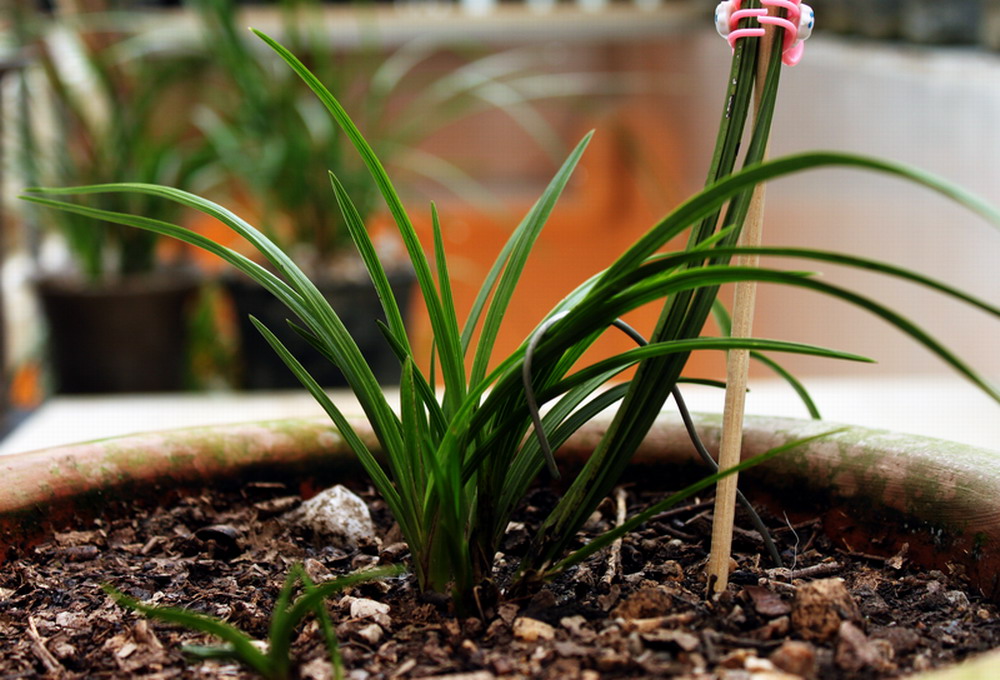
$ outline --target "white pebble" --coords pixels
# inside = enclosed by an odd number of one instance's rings
[[[286,518],[309,528],[316,533],[338,541],[342,547],[354,547],[366,540],[371,540],[375,535],[375,529],[367,506],[361,498],[343,486],[337,485],[321,492],[314,497],[302,503],[300,507],[286,515]]]

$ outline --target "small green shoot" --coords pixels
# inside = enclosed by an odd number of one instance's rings
[[[292,677],[293,666],[290,648],[294,631],[309,614],[316,614],[323,632],[335,677],[340,680],[344,677],[337,639],[324,601],[333,594],[363,582],[387,578],[401,574],[404,570],[400,566],[383,567],[357,572],[336,578],[318,585],[313,583],[301,565],[296,565],[290,570],[276,601],[270,624],[267,642],[263,651],[253,639],[235,627],[220,620],[183,609],[149,605],[129,597],[109,586],[104,586],[104,590],[119,604],[154,619],[175,624],[217,637],[227,644],[220,646],[184,646],[183,652],[199,658],[237,661],[267,680],[287,680]],[[302,594],[293,600],[294,592],[301,582]]]

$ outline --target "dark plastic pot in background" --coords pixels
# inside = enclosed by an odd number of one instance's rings
[[[237,383],[240,388],[253,390],[298,389],[302,385],[252,324],[248,316],[253,315],[275,334],[318,382],[325,387],[345,387],[346,383],[341,372],[289,326],[287,320],[293,315],[272,294],[248,279],[231,277],[225,281],[225,287],[232,301],[237,318],[240,355]],[[338,314],[382,385],[398,385],[401,370],[399,362],[379,329],[377,320],[384,320],[381,305],[371,281],[365,278],[360,280],[318,280],[317,286]],[[402,270],[389,274],[390,282],[405,321],[415,278],[411,270]]]
[[[197,276],[187,270],[121,279],[109,285],[88,286],[75,279],[52,277],[40,279],[36,285],[48,326],[49,358],[57,392],[67,394],[177,391],[184,388],[187,346],[188,312],[200,285]]]

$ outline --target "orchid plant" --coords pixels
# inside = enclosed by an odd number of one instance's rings
[[[1000,211],[946,181],[893,162],[834,152],[814,152],[763,161],[782,65],[779,51],[764,65],[763,96],[741,160],[738,151],[745,132],[758,59],[756,38],[743,39],[735,48],[716,149],[705,188],[663,217],[606,269],[567,294],[518,349],[505,358],[494,357],[494,345],[515,288],[539,234],[591,139],[590,133],[578,143],[502,248],[462,326],[454,303],[440,217],[432,204],[433,244],[426,251],[380,159],[334,95],[295,55],[268,35],[254,31],[313,92],[359,154],[395,222],[415,272],[435,337],[430,371],[421,371],[388,278],[354,201],[338,176],[330,175],[331,188],[345,224],[380,296],[386,321],[381,330],[402,365],[399,409],[393,408],[337,314],[293,260],[258,229],[223,206],[179,189],[136,183],[31,190],[27,200],[59,210],[176,238],[211,252],[256,281],[287,305],[294,329],[342,371],[377,435],[380,451],[370,449],[330,397],[268,328],[255,321],[259,330],[332,419],[391,510],[409,546],[412,570],[421,589],[451,593],[458,612],[480,612],[498,587],[527,588],[581,560],[673,502],[759,460],[747,461],[668,497],[607,535],[573,551],[577,531],[621,476],[632,455],[682,378],[685,362],[692,351],[744,349],[763,355],[786,352],[865,362],[868,358],[812,345],[768,339],[700,336],[722,285],[748,279],[818,291],[866,309],[913,337],[1000,403],[1000,392],[944,345],[897,312],[864,295],[817,279],[811,272],[734,265],[729,260],[741,252],[849,266],[907,280],[1000,317],[1000,308],[923,275],[873,259],[816,250],[736,245],[755,185],[808,169],[838,166],[890,174],[939,192],[1000,226]],[[560,472],[550,453],[582,425],[617,403],[616,415],[599,444],[537,532],[511,583],[494,584],[493,560],[514,509],[545,469]],[[268,267],[181,226],[144,216],[111,211],[57,198],[108,194],[154,197],[197,210],[224,223],[267,259]],[[647,344],[578,368],[586,349],[630,310],[663,300],[663,312]],[[663,251],[672,238],[689,234],[682,250]],[[631,380],[612,382],[623,370],[639,366]],[[549,404],[543,416],[528,401]]]

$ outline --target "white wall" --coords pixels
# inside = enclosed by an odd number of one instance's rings
[[[915,48],[821,37],[810,39],[801,65],[784,70],[772,146],[772,156],[813,149],[852,151],[908,163],[948,178],[1000,205],[1000,56],[979,50]],[[820,170],[773,183],[768,190],[765,240],[768,244],[816,247],[879,258],[920,270],[1000,305],[1000,229],[931,193],[890,178],[856,170]],[[846,305],[810,293],[763,287],[759,298],[756,335],[819,343],[872,356],[881,362],[875,370],[890,373],[935,373],[951,369],[880,320]],[[991,380],[1000,383],[1000,326],[996,318],[968,309],[942,296],[872,276],[834,270],[822,264],[826,280],[860,289],[901,311],[966,358]],[[730,53],[708,32],[694,41],[704,69],[704,91],[697,94],[705,121],[716,121]],[[788,356],[786,364],[804,373],[833,374],[858,371],[871,376],[871,367]],[[706,159],[715,132],[713,122],[691,132],[704,138]]]

